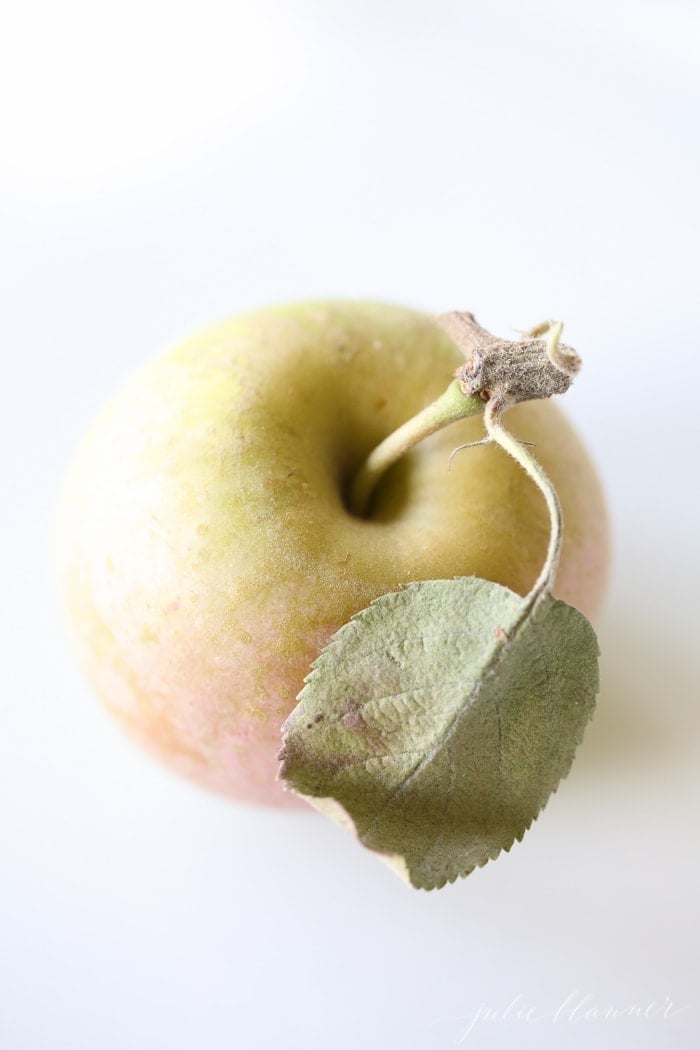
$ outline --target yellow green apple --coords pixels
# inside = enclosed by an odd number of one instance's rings
[[[549,525],[543,497],[515,461],[496,445],[465,449],[447,466],[452,448],[483,436],[480,418],[461,421],[425,440],[385,474],[366,518],[348,510],[348,492],[354,475],[373,446],[444,391],[462,357],[453,342],[427,315],[400,307],[360,302],[316,302],[264,310],[210,328],[144,366],[117,394],[88,432],[68,472],[59,507],[58,543],[61,586],[82,664],[96,692],[131,733],[183,774],[236,798],[271,804],[303,805],[276,780],[281,724],[289,714],[312,663],[339,627],[377,597],[414,580],[476,575],[525,593],[537,577],[546,553]],[[536,455],[560,493],[566,535],[554,592],[593,617],[603,593],[608,556],[608,528],[599,479],[584,447],[557,404],[549,401],[520,405],[507,414],[515,436],[536,443]]]

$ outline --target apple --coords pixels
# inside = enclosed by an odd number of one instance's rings
[[[68,471],[59,506],[58,547],[61,587],[82,664],[96,692],[130,732],[173,767],[211,788],[240,799],[278,805],[303,805],[276,780],[281,724],[290,713],[312,663],[339,627],[376,598],[410,581],[475,574],[526,594],[545,559],[549,527],[544,499],[515,461],[496,445],[465,449],[447,467],[451,449],[484,435],[480,418],[464,419],[427,439],[384,475],[366,518],[348,510],[348,487],[365,457],[382,439],[440,394],[463,359],[453,342],[427,315],[395,306],[358,302],[316,302],[259,311],[213,327],[148,363],[118,393],[88,432]],[[518,438],[534,442],[536,454],[558,491],[564,512],[565,541],[554,591],[592,617],[600,606],[608,559],[608,525],[598,476],[580,440],[556,404],[545,401],[521,405],[508,412],[508,426]]]

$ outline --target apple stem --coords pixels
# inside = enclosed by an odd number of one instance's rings
[[[481,413],[484,409],[484,402],[480,397],[464,394],[457,380],[453,380],[442,395],[384,439],[369,455],[354,478],[350,493],[350,511],[359,516],[365,516],[374,489],[382,475],[409,450],[425,438],[453,422]]]
[[[547,554],[542,570],[531,591],[529,596],[533,603],[552,589],[560,557],[563,531],[563,520],[561,506],[555,489],[542,467],[522,442],[515,438],[502,424],[501,416],[509,404],[496,397],[488,400],[484,413],[484,423],[490,438],[497,443],[517,461],[540,489],[546,502],[550,518],[550,536]]]

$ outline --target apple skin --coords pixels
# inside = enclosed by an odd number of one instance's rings
[[[277,805],[302,805],[276,781],[281,724],[290,712],[312,663],[337,629],[375,598],[413,580],[476,574],[526,594],[541,569],[548,540],[548,520],[542,495],[515,462],[495,445],[463,450],[447,471],[450,450],[484,435],[480,417],[454,424],[420,444],[382,479],[368,520],[350,515],[343,499],[354,472],[374,445],[444,391],[462,355],[427,315],[398,307],[370,303],[320,302],[263,310],[210,328],[143,367],[108,405],[84,439],[65,480],[58,513],[58,559],[61,588],[82,664],[97,694],[132,734],[174,768],[211,788],[239,799]],[[535,442],[537,456],[558,490],[565,518],[565,538],[555,592],[590,616],[596,615],[604,588],[608,561],[608,524],[601,487],[588,455],[558,406],[549,401],[517,406],[505,420],[516,436]]]

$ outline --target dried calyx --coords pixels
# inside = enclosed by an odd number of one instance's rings
[[[545,322],[523,334],[521,340],[509,341],[499,339],[480,326],[471,313],[455,311],[437,316],[436,321],[441,326],[465,355],[465,364],[456,369],[455,376],[464,394],[468,396],[478,396],[499,406],[501,410],[523,401],[543,399],[566,392],[580,367],[581,361],[575,350],[559,341],[562,327],[560,322]]]

